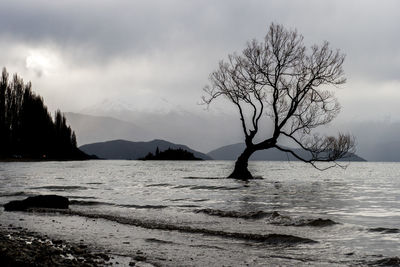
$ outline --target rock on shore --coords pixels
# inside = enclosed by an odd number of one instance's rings
[[[12,201],[4,205],[4,211],[25,211],[30,208],[41,208],[64,209],[68,209],[69,203],[68,198],[62,196],[54,195],[39,195],[37,196],[29,197],[23,200]]]

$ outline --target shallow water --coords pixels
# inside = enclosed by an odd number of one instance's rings
[[[225,161],[181,162],[103,161],[84,161],[77,162],[0,163],[0,204],[38,194],[56,194],[69,197],[71,201],[70,211],[66,213],[40,213],[0,212],[1,223],[22,226],[33,230],[73,241],[85,240],[97,247],[108,249],[115,254],[134,257],[138,250],[146,251],[146,261],[157,264],[175,266],[205,266],[279,265],[292,266],[298,265],[331,266],[365,265],[387,258],[400,256],[400,163],[351,163],[346,170],[336,168],[321,172],[300,162],[251,162],[250,167],[254,175],[263,178],[247,182],[225,179],[233,167],[233,162]]]

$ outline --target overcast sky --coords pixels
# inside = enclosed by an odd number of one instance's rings
[[[13,73],[17,72],[26,80],[31,80],[35,91],[42,95],[50,109],[60,108],[64,111],[78,111],[99,103],[106,99],[122,101],[137,109],[169,109],[177,107],[201,111],[197,104],[202,94],[202,88],[207,84],[209,73],[215,69],[218,62],[230,53],[242,50],[249,39],[262,39],[272,21],[288,28],[296,28],[304,37],[307,44],[319,44],[327,39],[333,48],[338,48],[347,55],[344,67],[348,82],[336,93],[343,109],[339,120],[383,120],[400,121],[400,15],[400,1],[395,0],[359,1],[298,1],[237,0],[217,1],[199,0],[121,1],[117,0],[69,1],[40,0],[32,1],[0,0],[0,63]]]

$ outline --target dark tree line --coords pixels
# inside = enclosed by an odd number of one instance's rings
[[[43,98],[33,92],[31,82],[26,83],[15,73],[11,79],[5,67],[3,68],[0,80],[0,158],[7,158],[53,159],[82,159],[88,156],[80,151],[77,146],[75,133],[71,129],[66,123],[66,118],[58,109],[55,113],[54,121],[44,103]]]

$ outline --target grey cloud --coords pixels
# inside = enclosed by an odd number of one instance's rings
[[[339,48],[346,54],[345,71],[349,81],[348,86],[371,83],[378,87],[390,80],[399,80],[400,53],[399,38],[400,17],[396,14],[400,8],[400,1],[322,1],[318,0],[298,1],[231,0],[219,1],[164,0],[152,1],[108,1],[104,0],[88,1],[69,0],[65,1],[38,0],[34,1],[1,1],[0,6],[0,61],[27,79],[32,79],[34,87],[49,100],[49,105],[71,110],[91,105],[105,98],[117,96],[140,103],[151,101],[155,98],[164,98],[174,105],[181,103],[186,106],[195,105],[200,99],[202,87],[207,83],[208,74],[216,68],[218,61],[235,51],[240,52],[244,47],[247,40],[263,38],[271,22],[281,23],[290,28],[296,28],[304,37],[307,44],[320,43],[327,39],[334,48]],[[42,75],[40,80],[25,68],[25,53],[28,48],[48,49],[59,55],[63,64],[59,74],[51,76]],[[340,96],[340,101],[348,106],[356,96],[360,109],[349,109],[361,113],[372,112],[367,107],[363,108],[361,103],[371,103],[371,95],[377,94],[371,86],[365,89],[369,98],[365,100],[362,89],[347,88]],[[73,101],[64,101],[73,98],[74,93],[79,93],[86,98]],[[399,117],[398,112],[393,110],[394,117]],[[400,93],[390,98],[400,97]],[[72,95],[69,99],[65,94]],[[344,112],[350,108],[344,107]]]
[[[192,47],[200,53],[206,53],[211,50],[218,51],[221,59],[228,53],[242,49],[246,41],[255,38],[262,38],[269,24],[273,21],[297,28],[305,37],[307,43],[320,43],[325,39],[330,41],[334,47],[340,48],[349,56],[346,65],[350,73],[361,77],[365,73],[378,79],[396,78],[400,57],[399,35],[400,29],[400,19],[396,13],[400,6],[399,1],[336,1],[329,3],[322,1],[175,1],[4,1],[0,5],[0,35],[11,36],[20,42],[29,42],[34,44],[51,43],[68,52],[81,64],[84,60],[101,61],[118,57],[124,58],[134,54],[149,54],[161,51],[169,52]],[[382,66],[388,69],[382,72]]]
[[[183,1],[92,1],[88,4],[84,1],[67,1],[63,2],[45,1],[26,2],[22,5],[18,2],[11,1],[0,5],[0,22],[2,26],[0,33],[4,36],[11,36],[18,41],[31,43],[36,45],[43,43],[55,43],[62,49],[70,47],[87,49],[88,54],[97,52],[99,58],[121,56],[132,53],[147,53],[167,48],[171,50],[186,46],[195,45],[195,42],[218,37],[214,30],[219,22],[224,22],[235,26],[229,19],[225,20],[219,7],[214,8],[200,2],[187,4]],[[232,33],[236,30],[231,28]]]

